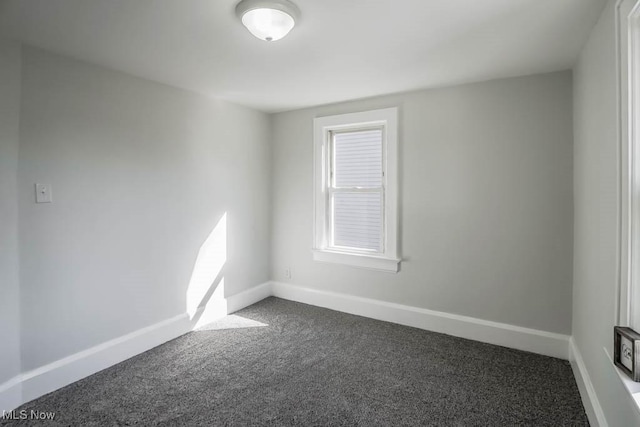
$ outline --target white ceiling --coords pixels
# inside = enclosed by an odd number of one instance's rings
[[[146,78],[271,112],[409,90],[567,69],[572,67],[585,40],[607,0],[294,0],[302,12],[302,20],[285,39],[270,43],[255,39],[241,24],[233,13],[237,0],[0,0],[0,31],[25,43]]]

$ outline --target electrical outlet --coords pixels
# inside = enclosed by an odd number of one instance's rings
[[[291,279],[291,270],[288,266],[285,270],[285,278],[287,279]]]

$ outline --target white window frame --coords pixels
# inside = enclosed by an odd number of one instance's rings
[[[620,0],[617,5],[617,33],[619,124],[620,161],[619,170],[620,174],[619,185],[620,202],[619,211],[619,251],[618,324],[632,327],[636,330],[640,330],[640,53],[640,0]]]
[[[398,273],[400,262],[398,251],[398,153],[398,109],[394,107],[384,109],[314,118],[314,237],[313,256],[315,261],[343,264],[376,270]],[[381,128],[383,132],[383,226],[382,247],[380,252],[360,251],[347,248],[332,247],[329,242],[330,230],[330,217],[329,192],[331,176],[330,172],[331,162],[329,158],[331,137],[334,132],[365,130],[363,129]]]

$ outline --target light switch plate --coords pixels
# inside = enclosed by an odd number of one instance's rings
[[[52,203],[52,196],[51,185],[45,184],[35,184],[36,194],[36,203]]]

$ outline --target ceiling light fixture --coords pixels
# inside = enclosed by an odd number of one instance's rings
[[[291,30],[300,16],[300,12],[296,5],[287,0],[242,0],[236,7],[236,14],[241,20],[244,26],[256,37],[262,40],[269,41],[275,41],[280,39],[287,35]]]

